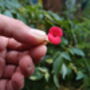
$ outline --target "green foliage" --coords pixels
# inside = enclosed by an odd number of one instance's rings
[[[86,18],[82,17],[82,19],[80,20],[76,19],[76,17],[72,20],[68,17],[59,15],[50,11],[47,11],[43,10],[41,5],[37,5],[31,6],[28,4],[23,4],[21,0],[0,0],[0,11],[1,13],[11,17],[13,17],[21,20],[30,26],[36,28],[43,30],[48,33],[48,29],[52,26],[58,26],[62,28],[64,32],[64,35],[62,39],[62,43],[61,44],[56,46],[54,45],[49,44],[48,46],[48,50],[47,54],[44,58],[42,62],[38,65],[37,64],[35,73],[26,80],[26,85],[24,89],[25,90],[48,90],[57,90],[57,88],[61,88],[61,89],[62,90],[62,86],[66,86],[69,87],[69,89],[66,90],[75,90],[70,88],[70,87],[71,86],[78,90],[77,87],[79,87],[79,90],[89,90],[90,84],[90,77],[89,79],[90,71],[90,59],[89,61],[90,55],[90,41],[89,37],[90,33],[89,28],[90,30],[90,20]],[[73,5],[73,2],[72,3]]]
[[[90,10],[89,12],[90,8],[90,0],[88,0],[87,6],[86,7],[83,12],[83,15],[88,18],[90,19]]]

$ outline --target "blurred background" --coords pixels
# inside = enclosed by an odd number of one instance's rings
[[[48,44],[48,50],[47,54],[43,59],[43,60],[40,64],[36,65],[36,69],[34,74],[27,79],[26,78],[25,86],[23,90],[69,90],[90,90],[90,0],[0,0],[0,13],[8,16],[16,18],[21,20],[25,23],[31,27],[37,28],[46,31],[44,32],[48,32],[48,29],[53,26],[58,26],[62,28],[64,33],[64,35],[62,39],[62,43],[61,44],[56,46],[51,44]]]

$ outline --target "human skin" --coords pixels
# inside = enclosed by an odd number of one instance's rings
[[[39,63],[42,57],[46,55],[47,49],[46,44],[48,40],[46,35],[45,32],[35,29],[33,29],[24,24],[22,21],[5,16],[0,14],[0,71],[0,83],[4,86],[0,85],[0,90],[14,90],[14,86],[16,83],[17,87],[18,85],[17,90],[21,90],[23,88],[24,78],[29,76],[33,74],[35,67],[35,63]],[[11,72],[10,76],[7,76],[8,72]],[[22,78],[20,79],[19,77],[18,79],[18,76]],[[9,84],[9,87],[7,87],[8,85],[6,84]],[[11,71],[10,69],[11,67]],[[21,83],[20,81],[21,80]]]

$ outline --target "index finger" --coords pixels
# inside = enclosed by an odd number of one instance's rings
[[[47,37],[46,33],[42,31],[38,30],[34,30],[26,25],[22,22],[18,20],[12,18],[2,15],[0,15],[0,35],[7,36],[8,37],[12,37],[20,42],[27,44],[33,45],[37,45],[45,42],[48,40]]]

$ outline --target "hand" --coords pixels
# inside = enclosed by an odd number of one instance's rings
[[[46,45],[47,39],[47,35],[42,31],[36,30],[29,27],[22,22],[18,20],[2,15],[0,15],[0,90],[21,90],[24,86],[24,77],[27,77],[33,74],[34,70],[35,69],[34,64],[36,64],[40,61],[43,56],[45,56],[47,49],[45,43]]]

